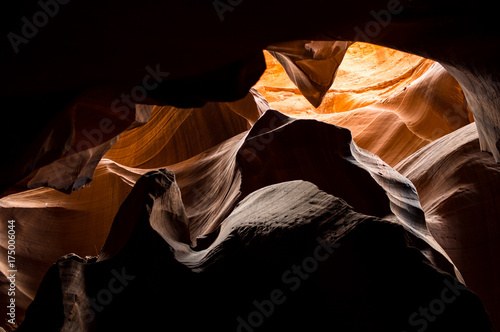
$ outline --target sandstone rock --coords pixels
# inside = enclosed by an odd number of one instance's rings
[[[335,78],[338,69],[348,48],[351,43],[339,41],[294,41],[270,45],[266,48],[280,63],[284,68],[288,76],[300,90],[302,94],[312,105],[316,107],[320,106],[326,93],[330,88]]]
[[[356,142],[359,146],[376,154],[389,164],[393,166],[427,144],[473,121],[464,95],[458,83],[439,63],[409,54],[364,43],[354,43],[348,50],[334,82],[326,94],[322,104],[317,108],[312,107],[292,84],[283,68],[271,58],[267,57],[267,70],[256,86],[263,96],[270,101],[270,106],[294,117],[315,119],[350,129]]]
[[[490,323],[477,297],[448,275],[438,271],[414,248],[408,245],[404,228],[386,221],[354,212],[344,201],[323,192],[309,182],[300,181],[284,182],[257,190],[242,200],[222,223],[217,237],[207,249],[194,251],[171,229],[187,220],[173,173],[161,170],[145,174],[139,180],[117,216],[103,252],[108,258],[101,260],[84,260],[74,256],[64,257],[51,267],[19,331],[31,331],[43,324],[45,330],[75,331],[154,328],[159,325],[182,326],[184,330],[216,329],[222,331],[259,329],[264,331],[318,329],[333,325],[340,331],[397,331],[424,326],[430,331],[473,329],[477,331],[490,331]],[[439,303],[445,310],[439,309],[438,320],[427,321],[418,314],[419,307]],[[458,293],[446,305],[443,290]]]
[[[128,260],[128,254],[122,252],[131,238],[141,238],[140,231],[135,230],[137,220],[142,215],[136,204],[156,204],[156,209],[145,208],[153,221],[153,229],[164,236],[163,241],[180,250],[177,258],[184,257],[181,250],[205,252],[220,238],[224,223],[235,210],[235,206],[261,188],[278,183],[301,179],[312,182],[328,193],[341,198],[356,209],[382,218],[403,231],[407,245],[417,248],[426,260],[441,271],[445,271],[462,281],[461,275],[428,230],[416,191],[412,184],[374,155],[356,146],[348,130],[316,121],[292,119],[276,111],[268,111],[253,127],[251,131],[234,137],[200,155],[168,167],[175,171],[179,187],[172,185],[173,175],[164,176],[157,172],[143,179],[143,183],[153,179],[149,189],[137,186],[136,193],[124,200],[132,185],[149,170],[122,166],[110,160],[102,160],[91,186],[68,196],[49,189],[39,189],[35,192],[12,195],[1,200],[3,211],[23,225],[22,243],[33,243],[18,252],[19,260],[26,262],[20,267],[32,277],[20,282],[19,286],[29,298],[33,298],[44,270],[64,252],[78,251],[81,256],[95,255],[104,242],[104,238],[109,234],[97,260],[104,263],[119,254]],[[71,258],[64,268],[69,273],[67,282],[79,284],[71,275],[84,268]],[[39,234],[49,220],[58,220],[51,233],[45,231],[47,241],[40,241]],[[26,207],[40,212],[43,219],[35,223],[23,211]],[[270,212],[279,215],[279,203],[269,205]],[[31,253],[35,249],[45,254],[35,261]],[[66,238],[55,246],[46,247],[52,240]],[[319,141],[328,148],[319,153]],[[307,152],[300,158],[295,158],[295,153]],[[112,215],[117,212],[115,220],[111,228]],[[165,187],[168,194],[160,194]],[[277,201],[288,201],[280,196]],[[38,265],[38,273],[32,273]],[[320,170],[316,174],[311,169]]]
[[[428,145],[394,167],[414,183],[418,191],[429,229],[433,236],[445,250],[461,272],[469,287],[481,297],[492,316],[495,324],[499,323],[495,313],[500,312],[500,292],[497,281],[499,273],[500,249],[497,239],[500,233],[498,226],[498,208],[500,200],[498,189],[500,181],[500,168],[490,154],[478,150],[479,139],[476,127],[470,124]]]

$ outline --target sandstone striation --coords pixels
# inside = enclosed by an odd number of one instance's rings
[[[272,107],[295,117],[315,119],[350,129],[357,144],[362,147],[376,154],[392,166],[427,144],[473,121],[466,100],[458,82],[438,63],[433,61],[405,53],[364,43],[355,43],[349,48],[339,69],[334,82],[325,95],[320,106],[316,108],[312,107],[288,78],[284,69],[272,57],[267,57],[267,69],[261,80],[256,84],[256,88],[269,102]]]
[[[174,2],[76,2],[26,0],[9,3],[2,17],[0,101],[3,109],[0,141],[4,143],[0,172],[0,325],[10,331],[17,327],[4,321],[10,296],[7,225],[11,219],[16,225],[16,318],[21,330],[81,331],[174,328],[229,331],[333,329],[343,331],[489,331],[500,326],[498,230],[500,139],[500,46],[497,25],[498,4],[478,1],[414,1],[410,0],[327,2],[240,1]]]
[[[490,331],[490,324],[478,298],[451,277],[430,266],[423,255],[409,245],[404,228],[383,220],[356,213],[342,200],[327,194],[308,182],[300,181],[284,182],[262,188],[245,197],[221,224],[218,234],[207,249],[195,250],[182,241],[187,219],[173,173],[159,170],[145,174],[138,182],[118,213],[102,253],[107,259],[82,259],[74,256],[64,257],[49,269],[19,331],[29,331],[43,324],[45,330],[80,331],[92,330],[156,328],[162,321],[186,329],[253,330],[253,326],[269,332],[283,328],[295,330],[324,328],[333,319],[339,331],[398,331],[409,326],[425,325],[429,331],[468,328],[478,331]],[[443,293],[443,289],[459,294],[443,316],[434,325],[418,315],[417,308]]]
[[[496,312],[500,312],[500,292],[497,281],[500,274],[498,262],[499,245],[497,240],[500,234],[497,215],[500,198],[498,188],[500,181],[500,168],[488,153],[480,152],[478,133],[474,125],[470,124],[430,144],[399,163],[395,168],[414,183],[417,188],[430,232],[446,251],[463,275],[468,285],[480,296],[492,315],[496,317]]]
[[[306,325],[326,311],[349,313],[368,292],[375,292],[371,298],[377,300],[363,309],[363,315],[372,312],[380,301],[375,295],[380,289],[393,295],[384,297],[388,307],[401,300],[390,296],[401,296],[399,280],[407,280],[394,275],[408,275],[392,259],[405,262],[419,287],[411,282],[411,293],[418,289],[438,289],[456,280],[464,280],[448,256],[430,234],[414,186],[376,156],[356,146],[348,130],[313,120],[295,120],[275,111],[269,111],[243,136],[239,135],[222,143],[203,155],[169,167],[177,173],[179,187],[171,171],[150,172],[140,178],[148,170],[125,167],[110,161],[103,162],[114,178],[129,179],[122,185],[129,186],[139,180],[118,211],[102,249],[96,258],[66,257],[49,269],[21,328],[29,330],[42,319],[55,329],[72,330],[104,329],[113,324],[129,326],[136,320],[116,322],[114,315],[123,316],[127,301],[137,301],[140,289],[117,295],[121,300],[101,311],[102,304],[95,304],[95,297],[102,287],[103,279],[96,276],[122,273],[122,267],[151,287],[161,275],[170,275],[181,292],[173,297],[175,306],[163,304],[161,292],[173,292],[169,287],[149,291],[156,296],[147,300],[154,307],[143,310],[166,310],[173,313],[173,319],[186,320],[185,314],[177,311],[183,301],[195,299],[204,325],[221,324],[226,329],[235,328],[236,318],[252,303],[241,300],[258,292],[248,292],[238,300],[234,299],[234,287],[220,281],[239,280],[238,285],[252,284],[272,292],[279,269],[269,275],[267,264],[287,270],[283,262],[301,261],[307,255],[295,246],[299,243],[309,243],[327,229],[329,243],[352,236],[351,248],[360,255],[371,254],[361,260],[373,267],[346,263],[360,260],[351,249],[344,252],[337,263],[326,268],[326,275],[319,278],[323,281],[297,298],[287,310],[303,312],[304,321],[282,321],[288,314],[277,315],[264,327],[273,329],[274,324]],[[438,330],[459,324],[474,324],[488,330],[488,319],[481,306],[467,290],[467,295],[447,318],[432,327]],[[341,309],[340,304],[325,306],[326,297],[310,309],[299,305],[322,289],[333,287],[332,294],[339,291],[336,287],[358,275],[350,268],[359,269],[359,276],[366,275],[365,268],[384,272],[370,281],[362,279],[343,295],[343,303],[354,301]],[[426,291],[423,297],[410,296],[398,313],[397,323],[390,312],[391,329],[400,329],[411,323],[409,318],[418,307],[432,300],[432,292]],[[379,329],[388,321],[370,322],[355,327],[347,322],[339,324],[347,329]],[[220,308],[232,304],[226,316],[215,315],[205,308],[209,294],[212,307]],[[300,203],[301,199],[312,199],[307,195],[341,203],[328,208],[321,203]],[[194,180],[204,197],[199,199],[192,198]],[[469,321],[458,320],[463,310],[474,312]],[[328,147],[326,155],[314,150],[319,141]],[[144,262],[139,247],[153,253]],[[224,272],[225,278],[214,271],[204,282],[205,270]],[[61,308],[48,314],[41,308]],[[334,277],[337,268],[348,274]],[[385,284],[382,288],[370,286],[372,282]],[[292,158],[295,153],[308,153],[300,158]],[[234,248],[252,248],[249,253]],[[231,298],[214,294],[215,289]],[[326,226],[333,217],[335,226]],[[81,223],[90,229],[97,228],[87,223]],[[309,169],[320,169],[319,173],[310,173]],[[330,284],[327,279],[342,278]],[[448,278],[437,270],[449,272]],[[426,273],[429,264],[435,267]],[[311,236],[303,237],[307,229]],[[224,169],[228,175],[219,176]],[[206,174],[197,179],[195,174]],[[287,245],[295,248],[288,252]],[[296,182],[301,178],[309,182]],[[155,324],[153,320],[142,324]],[[92,183],[99,183],[99,176]],[[55,288],[63,292],[49,291]],[[345,216],[342,211],[351,211]]]

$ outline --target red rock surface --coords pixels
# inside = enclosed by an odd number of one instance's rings
[[[498,239],[500,232],[497,215],[500,198],[498,187],[500,183],[500,167],[488,153],[479,151],[479,141],[476,126],[470,124],[430,144],[399,163],[395,168],[415,184],[420,197],[420,201],[425,212],[429,230],[446,251],[463,275],[469,287],[479,295],[494,318],[500,310],[500,302],[498,281],[500,277],[500,268],[498,264],[500,249]]]
[[[19,331],[31,330],[46,320],[46,329],[79,330],[119,328],[152,328],[165,320],[179,327],[191,317],[197,317],[187,330],[211,329],[232,330],[241,325],[250,305],[268,293],[279,292],[291,300],[274,316],[269,308],[265,324],[249,320],[246,324],[259,325],[264,330],[275,330],[278,326],[296,330],[307,328],[318,329],[333,318],[340,330],[351,331],[380,330],[397,331],[416,324],[411,318],[420,306],[441,295],[443,286],[456,282],[446,271],[460,280],[451,262],[430,235],[413,185],[376,156],[357,147],[346,129],[311,120],[295,120],[269,110],[237,145],[239,154],[220,154],[219,161],[236,160],[239,167],[232,170],[240,181],[219,177],[219,181],[228,183],[240,193],[233,202],[215,194],[210,205],[219,208],[220,219],[211,218],[213,228],[205,231],[205,237],[193,247],[192,239],[198,232],[187,212],[174,173],[163,170],[148,172],[139,179],[116,215],[108,237],[97,259],[83,259],[77,256],[64,257],[49,269]],[[459,283],[459,295],[440,320],[430,326],[429,331],[467,327],[489,332],[489,321],[479,299]],[[331,148],[323,155],[313,152],[309,157],[282,164],[286,155],[309,150],[321,141]],[[320,269],[318,259],[306,254],[314,248],[314,241],[340,250],[332,253]],[[294,261],[312,261],[315,266],[303,262],[305,269],[292,279],[287,268],[298,271]],[[322,164],[320,173],[338,176],[308,177],[307,170]],[[122,283],[120,291],[103,277],[110,274]],[[385,220],[355,212],[349,202],[357,209],[373,214],[383,216]],[[298,174],[314,182],[325,191],[306,181],[292,181]],[[272,149],[282,156],[274,160],[265,154]],[[253,164],[256,160],[265,163],[256,175]],[[148,306],[133,307],[137,301],[144,301]],[[134,319],[136,315],[149,317],[146,321]],[[327,193],[346,198],[346,202]],[[301,137],[309,137],[300,144]]]
[[[291,3],[257,2],[234,8],[225,21],[219,22],[210,3],[141,3],[101,4],[97,12],[91,3],[71,4],[17,55],[9,51],[1,63],[3,76],[0,99],[6,111],[2,142],[8,142],[0,170],[0,271],[0,317],[6,317],[7,292],[7,221],[16,221],[16,286],[17,322],[26,321],[20,330],[87,330],[154,326],[168,316],[174,326],[197,318],[192,329],[235,330],[238,317],[252,311],[252,301],[268,297],[284,271],[307,257],[317,238],[342,247],[297,295],[262,326],[263,330],[320,328],[334,312],[336,331],[417,330],[414,313],[442,298],[444,284],[457,282],[461,292],[436,321],[423,319],[428,331],[460,330],[489,331],[487,312],[494,325],[500,327],[498,221],[499,101],[500,92],[495,4],[401,1],[403,12],[395,14],[377,36],[366,39],[369,24],[382,24],[373,17],[389,7],[387,3]],[[91,304],[93,297],[110,288],[109,277],[127,265],[141,286],[126,287],[103,312]],[[151,69],[162,75],[141,102],[123,103],[117,112],[115,101],[140,86]],[[38,5],[16,3],[11,17]],[[95,322],[85,320],[90,306],[96,316]],[[287,68],[282,68],[263,48],[272,52]],[[149,305],[136,309],[144,294]],[[205,27],[193,33],[178,27]],[[146,322],[136,319],[136,315],[151,318]],[[390,48],[351,41],[369,42]]]

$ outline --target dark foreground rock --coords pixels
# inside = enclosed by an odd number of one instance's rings
[[[267,186],[251,193],[238,204],[213,235],[213,242],[205,249],[197,250],[184,242],[186,217],[173,173],[165,170],[148,172],[141,177],[116,216],[111,232],[99,258],[83,259],[73,255],[62,258],[47,273],[19,331],[50,331],[171,330],[201,331],[315,331],[325,329],[339,331],[490,331],[490,322],[478,297],[449,275],[440,271],[413,246],[407,231],[397,223],[357,213],[344,201],[320,190],[308,181],[290,181]]]

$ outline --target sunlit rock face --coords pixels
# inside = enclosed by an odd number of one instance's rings
[[[209,102],[202,107],[138,106],[111,135],[103,136],[104,148],[93,146],[68,167],[68,176],[57,173],[56,163],[69,156],[66,142],[83,146],[81,132],[97,128],[105,113],[96,113],[85,122],[69,120],[71,131],[41,145],[46,155],[26,176],[5,191],[0,201],[1,228],[11,219],[17,222],[17,322],[25,321],[20,330],[30,331],[43,324],[53,330],[103,330],[152,327],[164,321],[193,330],[281,330],[318,330],[333,320],[339,331],[415,331],[425,326],[427,331],[468,330],[490,331],[489,320],[498,323],[499,302],[498,271],[498,202],[499,168],[491,154],[479,151],[479,135],[460,85],[438,62],[366,43],[315,43],[301,41],[268,46],[265,55],[267,71],[243,99],[233,102]],[[256,303],[273,298],[274,312],[257,324]],[[2,300],[8,303],[6,266],[2,265]],[[318,242],[329,256],[324,262],[314,257]],[[309,269],[306,277],[294,274],[293,265]],[[439,312],[428,318],[420,312],[420,307]],[[146,300],[150,305],[138,309],[133,304]],[[275,58],[290,64],[286,71]],[[5,249],[6,238],[0,238]]]
[[[211,229],[200,232],[196,219],[189,216],[173,172],[163,170],[148,172],[139,179],[117,213],[104,246],[96,259],[65,257],[52,266],[43,281],[19,331],[31,330],[43,320],[50,321],[49,329],[76,330],[105,330],[110,328],[155,327],[161,317],[178,326],[193,316],[198,319],[185,329],[192,330],[220,328],[227,331],[261,325],[263,330],[272,331],[279,327],[296,330],[306,328],[319,329],[334,317],[341,331],[397,331],[417,323],[415,313],[421,303],[428,304],[445,289],[452,289],[460,293],[441,320],[430,329],[436,331],[467,326],[486,331],[490,331],[489,320],[479,299],[455,279],[463,280],[450,260],[428,231],[415,188],[410,182],[374,155],[357,147],[347,129],[312,120],[295,120],[275,111],[267,111],[239,142],[227,141],[220,145],[237,147],[214,157],[233,177],[220,177],[218,183],[229,183],[229,197],[222,199],[220,194],[211,196],[210,206],[217,208],[220,218],[213,216],[204,223],[211,222]],[[268,295],[279,298],[261,322],[252,318],[253,306]],[[134,317],[133,313],[150,317],[146,322],[124,317]],[[151,305],[136,309],[133,304],[141,299]],[[308,175],[308,169],[316,169],[324,176]],[[322,153],[313,149],[320,144],[326,147]],[[304,154],[302,159],[290,157],[299,152]],[[211,183],[198,181],[200,189]],[[239,192],[234,201],[229,198],[234,192]],[[315,259],[320,247],[323,255]],[[273,151],[275,159],[267,154]],[[301,176],[307,181],[295,180]]]
[[[339,68],[334,83],[325,94],[322,104],[317,108],[313,107],[288,78],[282,67],[270,56],[266,54],[267,68],[266,73],[256,85],[257,90],[269,101],[271,107],[293,116],[313,118],[350,129],[357,144],[362,147],[378,155],[392,166],[430,142],[459,128],[473,121],[462,91],[459,84],[439,63],[413,55],[364,43],[356,43],[349,48]]]

